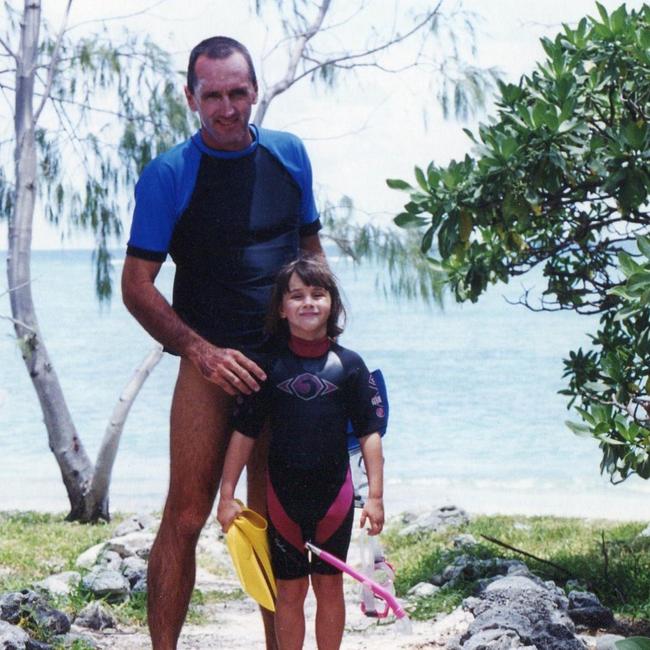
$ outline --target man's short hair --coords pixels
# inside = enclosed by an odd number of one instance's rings
[[[257,91],[257,81],[254,67],[250,53],[245,46],[236,40],[225,36],[215,36],[202,41],[193,48],[190,54],[187,73],[187,86],[190,92],[194,93],[194,88],[197,80],[195,72],[195,64],[197,59],[202,55],[212,59],[223,59],[227,58],[236,52],[240,53],[246,60],[249,70],[249,74],[250,80]]]

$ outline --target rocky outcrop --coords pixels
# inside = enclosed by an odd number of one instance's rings
[[[24,630],[16,625],[11,624],[3,620],[0,620],[0,647],[15,650],[25,650],[30,637]]]
[[[452,650],[508,650],[518,648],[529,650],[583,650],[588,647],[578,632],[582,629],[606,629],[614,623],[612,611],[603,606],[594,594],[584,590],[574,589],[568,595],[551,581],[544,581],[530,571],[526,564],[518,560],[497,558],[483,559],[471,556],[471,549],[477,542],[470,536],[457,536],[453,541],[454,548],[466,551],[452,559],[440,573],[432,576],[429,582],[420,583],[410,590],[408,597],[412,599],[428,598],[447,588],[470,582],[476,585],[474,595],[466,599],[458,609],[450,615],[455,620],[465,621],[464,629],[448,640],[446,647]]]
[[[568,598],[552,583],[544,583],[534,576],[508,575],[491,582],[475,597],[466,599],[463,606],[476,617],[455,647],[467,650],[478,650],[482,648],[537,648],[545,650],[584,650],[585,644],[576,635],[575,627],[568,614]]]
[[[98,631],[109,628],[116,628],[116,620],[110,611],[101,602],[92,602],[81,610],[75,619],[75,625]]]
[[[451,527],[459,526],[469,522],[469,517],[465,511],[455,506],[443,506],[432,511],[423,513],[413,518],[407,515],[407,519],[413,519],[400,532],[401,537],[402,536],[431,532],[439,532]]]
[[[73,622],[69,616],[49,604],[49,597],[67,597],[72,590],[80,586],[97,599],[109,603],[126,601],[135,593],[146,591],[146,563],[155,534],[145,528],[155,522],[150,516],[131,518],[118,526],[116,535],[107,542],[92,547],[79,556],[75,564],[81,571],[69,571],[53,575],[35,584],[33,590],[27,589],[0,595],[0,648],[23,650],[51,650],[54,646],[31,638],[25,629],[16,624],[27,623],[29,628],[41,630],[43,636],[67,647],[72,646],[75,640],[82,640],[86,647],[96,647],[93,639],[83,633],[79,628],[98,630],[115,627],[116,622],[109,609],[99,602],[92,602],[80,611]],[[70,630],[74,622],[75,629]]]
[[[573,622],[579,626],[594,629],[600,629],[607,628],[614,624],[614,617],[612,611],[601,604],[597,596],[591,592],[581,591],[571,591],[568,596],[568,613]]]

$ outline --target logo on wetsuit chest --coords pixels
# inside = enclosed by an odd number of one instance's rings
[[[336,385],[328,381],[310,373],[302,373],[302,374],[284,381],[277,385],[280,390],[306,401],[313,399],[319,396],[323,396],[333,392],[339,388]]]

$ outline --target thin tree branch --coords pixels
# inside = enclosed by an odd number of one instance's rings
[[[17,63],[19,62],[19,58],[17,53],[12,50],[7,42],[1,37],[0,38],[0,45],[4,48],[8,55],[12,57]]]
[[[14,287],[7,289],[1,293],[0,294],[0,298],[11,293],[20,289],[25,286],[26,286],[32,282],[30,281],[26,281]]]
[[[282,80],[271,86],[264,95],[256,112],[255,121],[258,125],[263,121],[267,108],[274,97],[285,91],[295,83],[297,79],[303,76],[296,77],[296,71],[301,59],[304,55],[305,49],[310,39],[317,34],[320,29],[331,4],[331,0],[323,0],[320,6],[316,17],[312,23],[302,34],[295,43],[290,59],[285,76]]]
[[[317,69],[330,65],[335,65],[341,62],[348,61],[373,55],[407,39],[427,24],[437,14],[442,3],[442,0],[439,1],[435,8],[427,14],[425,18],[414,26],[411,30],[403,35],[399,35],[380,45],[367,51],[344,55],[326,60],[308,69],[293,79],[290,85],[295,83],[304,77],[314,73]]]
[[[92,112],[111,115],[125,120],[132,121],[142,120],[155,125],[155,121],[150,117],[144,115],[140,115],[136,117],[130,116],[120,112],[96,107],[84,102],[69,99],[61,97],[49,96],[50,101],[82,107]],[[15,87],[5,84],[0,83],[0,89],[4,89],[15,92]],[[34,95],[38,97],[43,97],[42,93],[34,92]]]
[[[61,24],[50,59],[49,65],[47,69],[47,78],[39,105],[34,114],[33,120],[33,124],[36,125],[50,93],[58,61],[58,56],[62,40],[65,32],[65,28],[68,20],[72,2],[72,0],[68,0]]]
[[[480,534],[483,538],[490,542],[520,554],[552,567],[569,577],[574,577],[572,573],[564,567],[553,562],[539,557],[521,549],[515,547],[488,535]]]
[[[103,24],[112,21],[124,20],[148,13],[151,10],[167,2],[169,0],[158,0],[158,1],[143,9],[134,13],[117,16],[113,16],[105,18],[90,19],[73,25],[66,29],[66,33],[83,26],[95,23],[101,23]]]
[[[0,319],[7,320],[20,327],[32,333],[33,334],[37,334],[36,330],[25,323],[24,322],[14,318],[0,314]]]

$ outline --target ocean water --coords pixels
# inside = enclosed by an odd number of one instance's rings
[[[505,301],[519,297],[521,285],[496,287],[476,305],[458,305],[449,301],[444,309],[388,298],[376,287],[376,271],[331,257],[349,306],[349,321],[341,343],[361,353],[370,368],[381,367],[388,383],[391,413],[385,444],[386,503],[390,514],[406,509],[419,510],[452,502],[474,512],[544,513],[650,519],[650,484],[637,478],[615,487],[599,474],[600,453],[594,440],[574,437],[563,422],[574,417],[557,391],[563,387],[561,359],[573,348],[589,345],[586,333],[596,327],[596,320],[569,313],[534,313]],[[118,288],[122,259],[115,259],[115,295],[110,307],[101,307],[95,299],[90,251],[44,251],[33,254],[33,291],[40,325],[84,446],[94,459],[116,399],[137,365],[152,347],[152,342],[122,306]],[[0,467],[0,509],[27,508],[66,510],[67,501],[56,463],[50,451],[38,403],[17,348],[9,320],[0,320],[0,445],[3,457]],[[160,509],[166,492],[168,463],[168,412],[178,361],[167,354],[145,384],[128,417],[113,475],[111,507],[123,510]],[[169,295],[173,273],[171,262],[161,268],[159,287]],[[0,315],[10,314],[6,294],[0,303]]]

